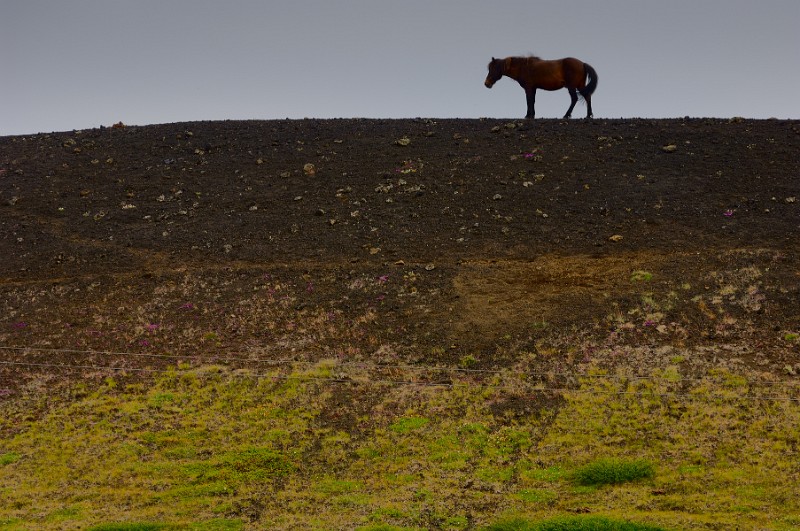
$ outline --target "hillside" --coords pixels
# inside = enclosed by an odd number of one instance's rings
[[[0,397],[3,406],[0,495],[8,498],[0,518],[13,526],[77,527],[108,521],[210,522],[265,528],[474,528],[511,516],[534,518],[588,512],[676,528],[793,528],[800,508],[789,494],[800,485],[798,414],[800,381],[800,125],[797,121],[688,119],[674,120],[335,120],[202,122],[101,129],[0,138]],[[645,458],[657,468],[656,477],[629,486],[595,489],[570,483],[574,468],[603,457]],[[134,462],[183,463],[182,472],[159,473],[139,465],[93,480],[95,458],[124,462],[123,455],[96,449],[100,441],[125,443]],[[87,440],[64,455],[37,458],[31,441],[56,436],[63,418],[72,418],[69,435]],[[29,490],[10,487],[59,465],[69,459],[80,472],[64,471],[58,487],[26,480]],[[255,432],[234,423],[237,418],[270,420]],[[154,495],[189,485],[206,487],[200,494]],[[83,500],[64,493],[78,487],[96,493]],[[201,464],[217,472],[185,472]],[[100,435],[96,423],[117,426]],[[45,490],[47,503],[33,502]]]

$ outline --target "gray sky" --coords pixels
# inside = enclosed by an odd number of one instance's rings
[[[800,118],[798,95],[800,84],[800,0],[787,0],[227,0],[0,0],[0,135],[71,130],[122,122],[132,125],[215,119],[463,117],[523,118],[525,111],[524,91],[514,82],[504,77],[491,91],[482,86],[490,57],[535,54],[547,59],[574,56],[596,67],[600,84],[593,98],[595,118],[697,116],[767,118]],[[561,117],[570,99],[564,90],[537,93],[537,117]],[[582,117],[586,110],[580,105],[573,115]]]

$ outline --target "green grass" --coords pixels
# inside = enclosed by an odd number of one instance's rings
[[[633,282],[650,282],[653,278],[653,274],[649,272],[641,270],[637,270],[632,273],[630,279]]]
[[[421,428],[430,422],[427,418],[411,416],[413,417],[406,417],[399,419],[390,426],[390,429],[398,433],[407,433]]]
[[[245,448],[240,450],[223,454],[219,462],[218,468],[240,481],[265,481],[273,478],[285,476],[291,473],[296,468],[284,455],[269,448]]]
[[[169,528],[166,524],[152,523],[110,523],[108,524],[103,524],[95,526],[89,528],[88,531],[161,531]]]
[[[615,485],[645,479],[652,479],[655,474],[654,466],[649,462],[642,460],[631,461],[618,459],[599,459],[576,470],[573,474],[573,479],[576,484],[583,486],[592,486]]]
[[[16,453],[11,452],[11,453],[0,454],[0,466],[12,464],[20,459],[20,455]]]
[[[601,370],[590,373],[578,389],[564,393],[560,409],[534,411],[520,418],[494,414],[496,405],[525,399],[523,375],[503,374],[484,385],[458,385],[447,388],[420,388],[364,382],[337,386],[314,380],[258,378],[213,367],[167,371],[149,384],[124,385],[111,380],[55,403],[45,415],[3,441],[0,450],[0,523],[13,529],[87,528],[104,521],[107,529],[240,529],[247,520],[260,528],[468,529],[509,524],[504,515],[519,515],[524,529],[551,529],[539,525],[608,525],[597,520],[545,520],[583,506],[621,525],[628,519],[680,528],[701,527],[713,519],[720,525],[790,529],[800,508],[793,479],[800,413],[792,402],[746,400],[745,392],[763,392],[749,375],[718,370],[696,381],[684,396],[667,394],[682,382],[664,376],[667,366],[653,371],[660,379],[641,381],[603,378]],[[333,370],[328,364],[294,370],[300,376]],[[607,455],[636,455],[636,460],[608,459]]]
[[[498,522],[485,528],[485,531],[663,531],[665,528],[596,516],[564,516],[535,522],[521,518]]]
[[[523,489],[517,493],[517,497],[522,500],[529,503],[546,503],[554,501],[557,497],[556,493],[550,490],[542,489]]]
[[[89,527],[86,531],[240,531],[244,526],[243,522],[236,520],[218,520],[187,524],[173,524],[146,522],[131,522],[107,523]]]

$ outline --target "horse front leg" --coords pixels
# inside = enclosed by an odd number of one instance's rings
[[[527,113],[525,119],[534,119],[535,115],[535,103],[536,89],[534,88],[532,89],[526,89]]]
[[[571,114],[578,100],[577,92],[575,88],[568,88],[569,93],[571,98],[571,103],[564,117],[566,119],[571,118]]]

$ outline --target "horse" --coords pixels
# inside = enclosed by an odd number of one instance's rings
[[[570,57],[557,60],[544,60],[535,56],[527,57],[509,57],[502,59],[493,57],[488,66],[489,71],[484,84],[489,89],[504,75],[518,82],[525,91],[527,103],[527,110],[526,119],[533,119],[535,115],[535,102],[536,90],[540,89],[552,91],[567,88],[571,98],[571,103],[563,118],[570,118],[574,107],[578,100],[578,92],[582,96],[587,105],[587,119],[593,117],[591,101],[591,97],[597,87],[598,79],[597,73],[592,66],[575,58]]]

